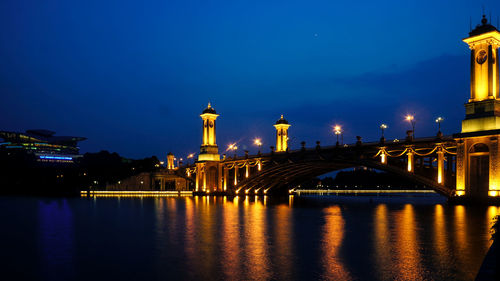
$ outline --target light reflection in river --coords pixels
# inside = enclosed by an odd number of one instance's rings
[[[232,206],[225,200],[225,202],[223,210],[223,228],[221,248],[222,254],[222,263],[225,280],[236,280],[239,275],[241,266],[240,237],[239,225],[240,221],[238,208]]]
[[[244,254],[246,258],[245,266],[250,278],[254,280],[266,280],[270,279],[271,272],[270,271],[270,262],[268,254],[269,246],[267,243],[268,235],[266,227],[266,210],[261,202],[253,202],[253,204],[249,204],[249,196],[246,196],[245,200],[244,225]]]
[[[7,271],[11,268],[25,268],[27,272],[35,272],[42,279],[50,279],[56,276],[77,276],[77,279],[125,280],[132,276],[143,276],[144,280],[173,279],[205,280],[210,279],[245,280],[305,280],[309,279],[366,280],[473,280],[491,243],[490,234],[491,219],[499,212],[499,207],[453,206],[441,201],[433,203],[408,198],[393,202],[391,198],[374,198],[371,204],[364,198],[302,197],[296,196],[291,200],[280,200],[251,196],[234,198],[213,197],[143,198],[52,199],[42,203],[35,199],[11,201],[0,198],[0,206],[16,215],[1,218],[6,229],[23,229],[23,236],[11,235],[9,231],[0,232],[0,243],[4,257],[14,257],[2,261]],[[61,266],[74,269],[75,273],[60,271]],[[31,253],[32,257],[24,257],[22,253]],[[32,261],[24,264],[24,258]]]
[[[401,211],[395,213],[395,222],[396,235],[394,249],[396,253],[396,262],[394,265],[397,271],[396,276],[396,280],[418,280],[422,276],[423,270],[420,263],[421,259],[419,251],[419,245],[417,228],[415,220],[415,212],[413,206],[410,204],[406,204]]]
[[[294,260],[293,239],[294,239],[293,234],[292,208],[285,205],[280,205],[275,207],[274,213],[275,221],[280,223],[274,226],[275,234],[274,233],[275,240],[276,260],[276,264],[279,264],[277,275],[284,280],[292,280],[294,276],[293,275],[293,264]]]
[[[344,237],[344,227],[345,225],[340,206],[333,206],[324,209],[325,224],[323,228],[322,249],[322,262],[324,270],[323,278],[327,280],[350,280],[352,279],[349,272],[345,267],[341,256],[338,254]]]
[[[375,250],[372,257],[376,264],[375,268],[382,280],[387,280],[391,278],[391,268],[387,267],[391,264],[392,259],[391,256],[391,241],[389,225],[389,220],[387,206],[386,204],[380,204],[375,208],[374,225],[374,246]]]

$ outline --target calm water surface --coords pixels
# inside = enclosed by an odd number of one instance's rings
[[[222,280],[310,280],[473,280],[490,245],[490,228],[492,219],[500,210],[496,207],[448,206],[444,199],[438,196],[422,197],[307,197],[285,198],[280,200],[249,197],[236,199],[207,197],[161,198],[76,198],[66,199],[0,198],[1,218],[0,245],[0,279],[65,280]]]

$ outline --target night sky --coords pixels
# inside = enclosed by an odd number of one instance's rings
[[[362,135],[364,142],[380,138],[379,124],[387,122],[386,138],[403,138],[410,127],[403,119],[406,113],[416,114],[416,137],[435,135],[437,130],[434,118],[444,116],[443,129],[445,134],[457,133],[465,113],[463,106],[469,96],[469,49],[461,40],[468,35],[471,17],[473,26],[480,22],[483,7],[495,26],[500,12],[500,1],[400,1],[275,1],[269,0],[233,1],[129,1],[59,0],[35,1],[1,0],[0,5],[0,130],[20,131],[42,128],[55,131],[60,135],[71,135],[88,137],[80,146],[83,152],[114,151],[126,157],[139,158],[155,155],[163,159],[169,150],[180,157],[199,150],[201,139],[201,113],[210,101],[220,115],[217,125],[217,142],[222,153],[230,142],[239,141],[240,153],[246,148],[255,153],[252,139],[257,136],[263,139],[265,151],[274,143],[274,123],[283,113],[290,124],[291,148],[299,148],[302,140],[312,147],[317,139],[324,145],[335,144],[332,125],[339,124],[345,129],[344,140],[348,143],[355,142],[355,135]]]

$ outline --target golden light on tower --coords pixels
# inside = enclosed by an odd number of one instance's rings
[[[168,170],[172,170],[175,169],[175,161],[174,163],[175,158],[173,154],[170,151],[167,155],[167,168]]]
[[[219,116],[209,102],[207,107],[200,116],[203,121],[203,140],[198,158],[199,161],[220,161],[220,156],[218,153],[218,148],[216,142],[216,119]]]
[[[476,197],[495,196],[500,189],[500,174],[499,163],[500,148],[498,141],[500,134],[499,66],[500,62],[498,50],[500,46],[500,33],[497,28],[490,24],[484,15],[480,23],[475,29],[469,32],[469,37],[462,40],[468,45],[471,52],[470,59],[470,98],[465,105],[466,116],[462,123],[462,132],[453,136],[457,142],[456,195]]]
[[[277,121],[275,125],[273,125],[276,129],[276,152],[282,152],[287,150],[288,146],[288,139],[289,141],[288,134],[288,129],[291,125],[289,124],[287,120],[284,119],[283,115],[281,115],[281,118]]]
[[[498,56],[498,49],[500,46],[500,33],[493,25],[489,24],[485,16],[483,16],[482,25],[478,25],[474,30],[470,32],[468,37],[462,40],[469,45],[471,51],[470,64],[471,64],[470,89],[470,97],[469,101],[466,105],[466,113],[467,117],[462,123],[462,133],[471,132],[500,129],[500,115],[494,112],[500,111],[499,92],[500,92],[499,77],[499,69],[500,59]]]
[[[488,22],[484,15],[480,25],[474,30],[470,32],[468,38],[463,39],[464,42],[468,44],[471,51],[471,96],[469,102],[475,102],[490,99],[495,99],[499,97],[498,65],[499,61],[498,54],[498,49],[500,46],[500,32]]]

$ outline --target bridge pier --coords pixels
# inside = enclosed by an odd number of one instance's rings
[[[411,173],[415,172],[414,171],[414,154],[412,148],[410,147],[408,152],[407,155],[407,171]]]
[[[439,147],[437,153],[437,163],[437,183],[443,185],[444,183],[444,152],[443,152],[441,147]]]

